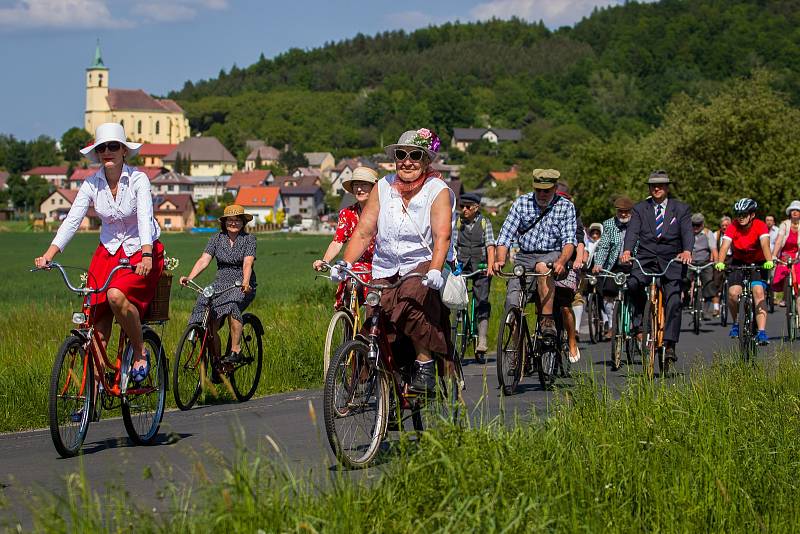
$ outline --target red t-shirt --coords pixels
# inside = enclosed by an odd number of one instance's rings
[[[729,225],[725,233],[725,237],[732,239],[732,251],[733,259],[746,263],[760,263],[765,261],[765,259],[760,242],[761,236],[769,236],[769,231],[764,221],[758,219],[754,219],[747,230],[743,229],[736,220]]]

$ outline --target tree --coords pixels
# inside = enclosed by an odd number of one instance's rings
[[[60,157],[57,148],[56,141],[50,137],[42,135],[36,139],[27,143],[27,148],[31,166],[52,166],[60,163]]]
[[[69,162],[77,162],[82,158],[81,149],[87,146],[92,139],[92,135],[82,128],[76,127],[72,127],[63,134],[61,138],[61,147],[63,154],[65,160]]]
[[[178,174],[183,174],[183,160],[182,156],[180,152],[179,151],[176,155],[174,166],[174,172]]]
[[[184,163],[184,170],[183,174],[190,177],[192,169],[192,164],[191,155],[188,155]]]
[[[50,184],[43,178],[37,175],[30,176],[27,181],[23,179],[17,173],[9,176],[8,182],[9,194],[14,205],[29,211],[38,212],[41,203],[53,190]]]
[[[255,168],[257,169],[261,169],[263,165],[263,163],[262,159],[260,155],[260,151],[258,151],[256,156],[255,163]]]
[[[293,150],[290,149],[283,152],[280,157],[280,163],[286,167],[289,172],[292,172],[295,168],[308,166],[308,161],[304,155]]]

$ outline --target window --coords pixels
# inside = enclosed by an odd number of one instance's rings
[[[160,134],[160,121],[156,121],[155,126],[155,134]]]
[[[167,228],[171,227],[172,223],[171,222],[171,218],[165,218],[164,220],[164,224]]]
[[[62,197],[60,200],[59,198],[59,205],[63,205],[64,201]]]
[[[142,133],[142,121],[138,121],[137,124],[137,133],[140,134]]]
[[[124,128],[125,125],[124,120],[120,120],[120,125]]]
[[[98,88],[103,86],[103,76],[101,72],[98,76],[99,76]]]

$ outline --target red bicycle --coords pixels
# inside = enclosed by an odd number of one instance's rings
[[[384,290],[395,288],[410,278],[424,278],[422,273],[409,273],[391,284],[385,285],[364,282],[351,270],[340,264],[340,269],[369,290],[365,300],[372,309],[365,321],[367,335],[360,334],[339,346],[331,359],[324,385],[324,423],[330,445],[339,462],[350,468],[362,468],[370,465],[378,453],[387,431],[392,402],[398,430],[402,429],[405,421],[410,418],[415,430],[419,431],[440,421],[458,422],[461,412],[460,407],[461,401],[459,384],[464,383],[460,367],[448,359],[444,365],[437,365],[439,382],[435,392],[428,396],[416,394],[409,389],[414,358],[393,353],[386,336],[380,296]]]
[[[161,340],[157,333],[144,322],[142,328],[144,343],[151,356],[149,376],[140,383],[128,384],[133,352],[133,348],[125,332],[121,330],[115,360],[111,360],[94,325],[90,303],[92,295],[106,291],[115,273],[123,269],[135,269],[124,258],[109,274],[108,279],[100,288],[76,287],[71,284],[63,266],[52,261],[45,269],[34,268],[31,272],[55,268],[59,270],[67,287],[83,297],[82,311],[72,313],[72,321],[77,327],[71,330],[58,351],[51,375],[49,394],[49,418],[50,432],[55,448],[62,457],[71,457],[78,454],[86,436],[90,422],[100,420],[102,410],[111,410],[120,407],[126,431],[133,442],[142,445],[151,444],[156,437],[164,411],[166,395],[167,363]]]

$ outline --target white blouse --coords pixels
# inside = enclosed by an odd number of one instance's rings
[[[148,175],[124,164],[115,199],[111,192],[102,168],[83,183],[67,216],[62,223],[52,243],[63,251],[78,229],[89,208],[93,206],[101,221],[100,241],[111,255],[115,254],[121,246],[128,257],[141,249],[142,245],[151,245],[160,237],[160,228],[153,216],[153,203]]]
[[[378,181],[378,190],[380,207],[375,251],[372,266],[372,274],[375,279],[385,278],[398,273],[402,276],[412,271],[421,263],[433,259],[428,247],[433,248],[433,243],[430,219],[431,207],[438,194],[445,188],[449,191],[453,215],[451,219],[451,232],[455,225],[455,195],[443,180],[436,178],[428,179],[417,194],[411,199],[404,214],[402,196],[391,186],[397,178],[395,174],[391,174]],[[452,260],[454,256],[453,233],[451,239],[447,259]],[[420,238],[420,233],[425,242]]]

